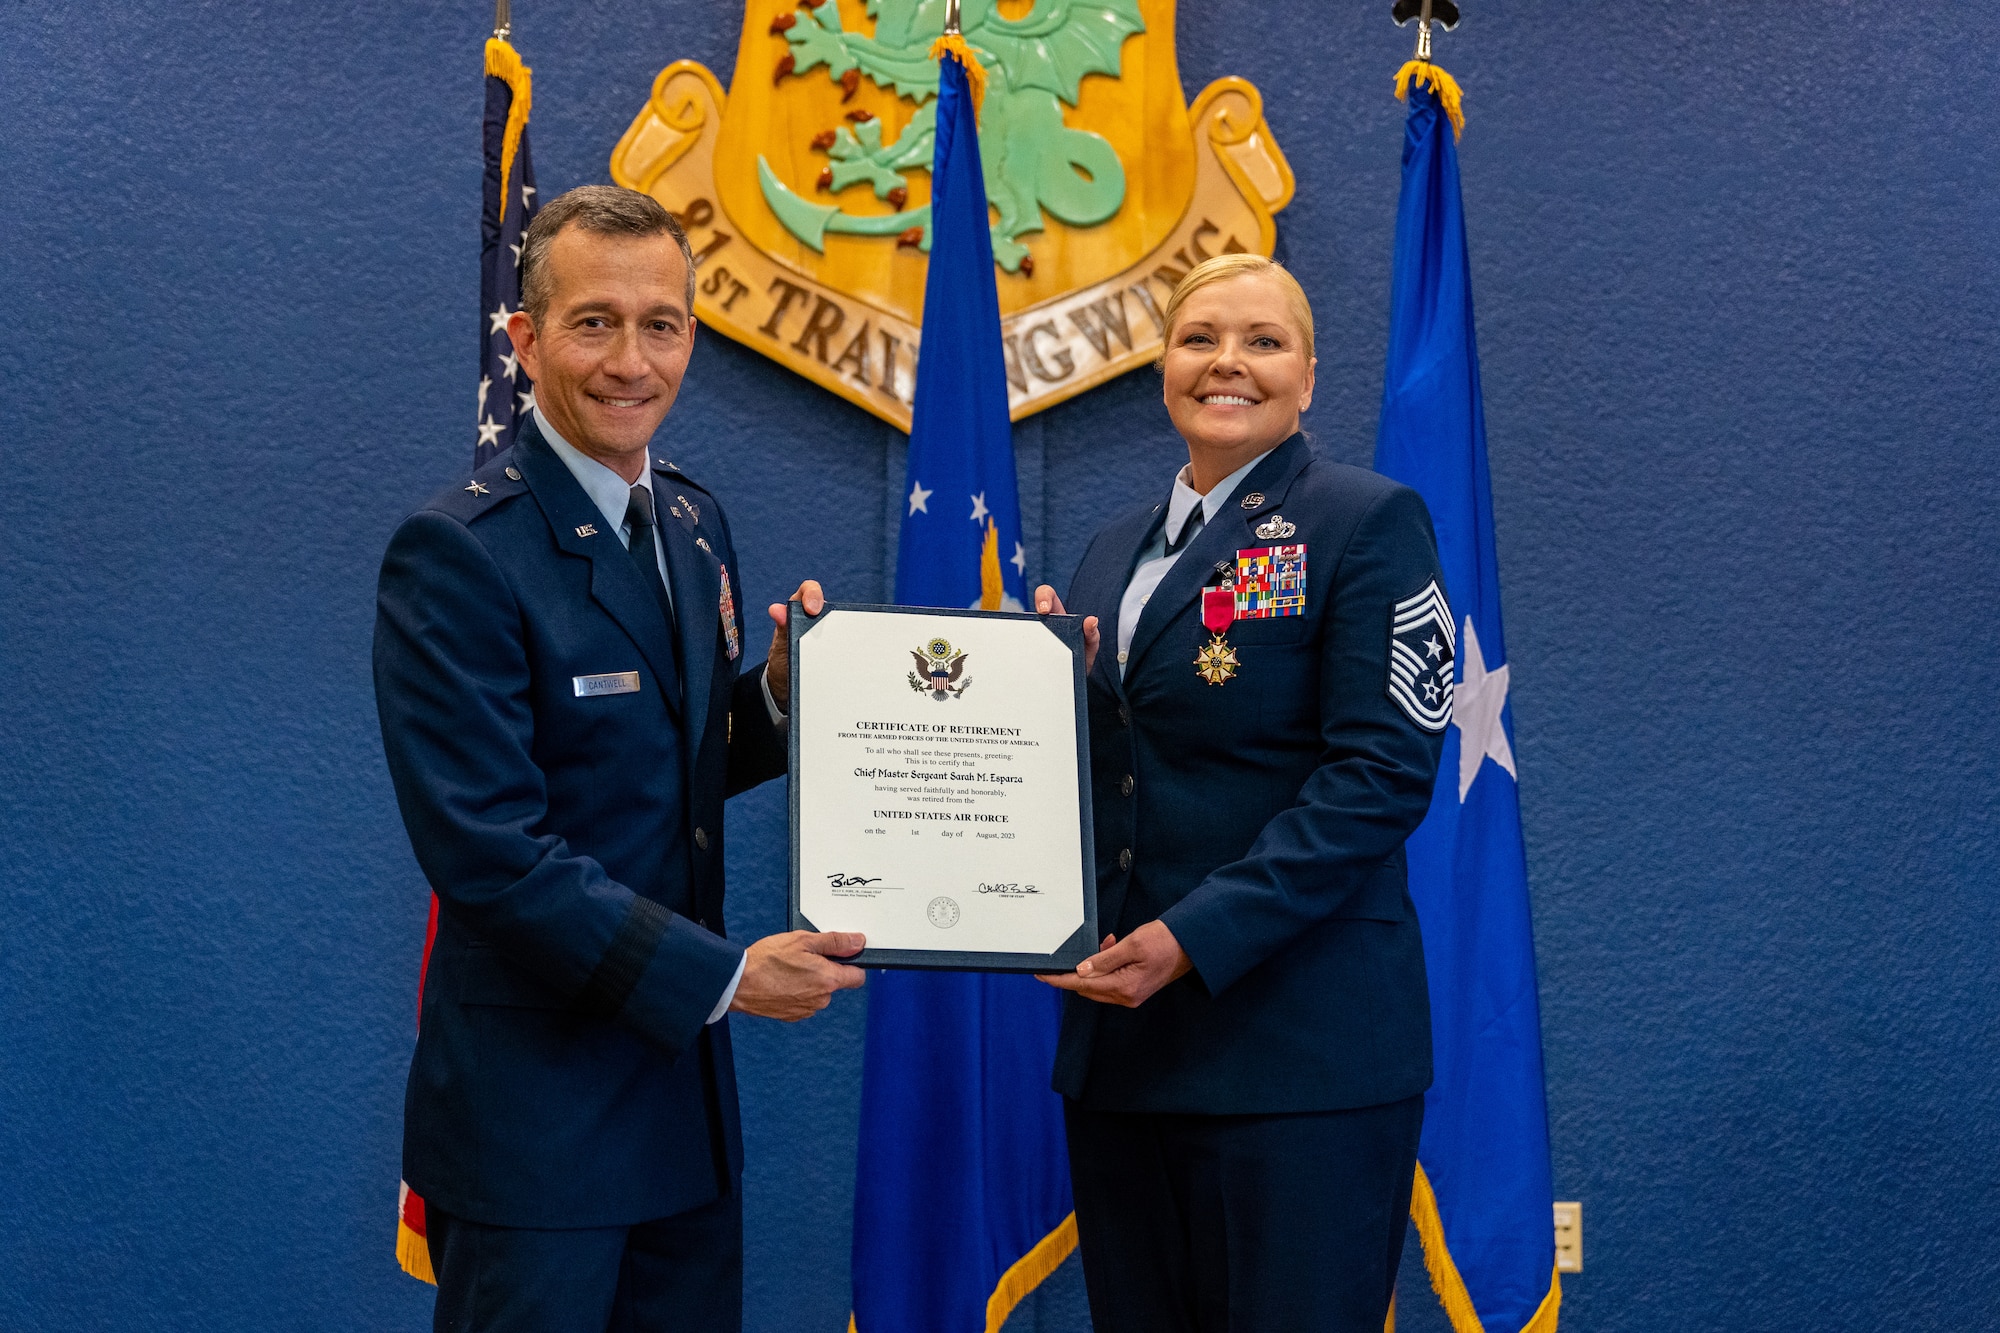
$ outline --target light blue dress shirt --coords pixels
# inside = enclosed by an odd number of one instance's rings
[[[1164,525],[1142,552],[1121,601],[1117,653],[1120,676],[1124,677],[1128,655],[1140,616],[1153,593],[1187,548],[1168,554],[1169,536],[1178,536],[1198,503],[1203,507],[1204,524],[1215,521],[1216,513],[1247,474],[1269,454],[1268,450],[1237,469],[1205,494],[1195,492],[1190,484],[1191,463],[1183,466],[1175,480]]]
[[[651,466],[644,467],[638,483],[628,483],[610,468],[570,445],[538,411],[536,421],[544,438],[604,516],[608,527],[617,532],[621,543],[629,549],[632,529],[625,519],[632,484],[642,485],[652,494]],[[706,1022],[712,1025],[726,1014],[744,975],[747,958],[746,953]],[[663,540],[655,539],[655,555],[662,583],[667,588],[670,607],[672,603],[671,582],[666,566]],[[775,722],[782,723],[785,716],[777,710],[766,679],[764,686],[765,700]]]
[[[559,434],[549,421],[536,412],[537,423],[543,436],[606,519],[608,527],[617,532],[621,543],[629,549],[632,528],[626,520],[631,485],[609,467],[574,447]],[[663,540],[655,539],[656,564],[671,607],[672,587],[665,560]],[[650,459],[637,483],[653,495]]]

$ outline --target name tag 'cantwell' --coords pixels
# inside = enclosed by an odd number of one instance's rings
[[[640,691],[641,686],[639,673],[635,671],[614,673],[576,676],[572,678],[575,696],[580,698],[635,693]]]

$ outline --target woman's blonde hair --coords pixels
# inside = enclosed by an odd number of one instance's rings
[[[1304,353],[1309,364],[1314,356],[1314,326],[1310,304],[1300,284],[1282,265],[1266,257],[1250,253],[1224,253],[1204,260],[1189,271],[1175,288],[1164,310],[1165,331],[1161,355],[1156,365],[1163,366],[1166,350],[1170,346],[1177,314],[1188,298],[1201,288],[1248,274],[1268,274],[1277,282],[1284,294],[1288,308],[1302,335]]]

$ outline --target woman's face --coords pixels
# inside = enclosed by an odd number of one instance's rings
[[[1243,460],[1276,446],[1297,431],[1300,415],[1311,403],[1314,363],[1304,354],[1304,339],[1277,280],[1251,272],[1205,286],[1188,297],[1177,312],[1164,361],[1164,399],[1171,418],[1194,452],[1231,455]]]

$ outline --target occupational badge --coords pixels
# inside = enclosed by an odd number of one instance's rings
[[[930,640],[923,648],[911,651],[917,668],[906,676],[911,687],[917,693],[927,693],[940,702],[962,695],[972,682],[970,677],[961,678],[966,668],[967,654],[955,651],[948,641],[940,637]]]
[[[720,570],[720,586],[719,607],[728,660],[734,661],[739,658],[741,651],[741,633],[738,625],[731,581],[726,565],[721,565]]]
[[[1233,648],[1223,635],[1236,617],[1233,589],[1226,585],[1202,590],[1202,616],[1204,627],[1210,631],[1212,638],[1198,649],[1194,662],[1198,676],[1211,685],[1220,685],[1235,677],[1240,664]]]
[[[1388,694],[1419,727],[1434,733],[1444,731],[1450,720],[1453,701],[1453,667],[1455,643],[1451,611],[1437,582],[1433,578],[1423,590],[1395,604],[1392,611],[1387,686]]]
[[[1280,515],[1275,514],[1254,530],[1257,537],[1264,540],[1281,540],[1293,536],[1296,532],[1296,525],[1286,520]]]
[[[1237,552],[1234,586],[1235,616],[1239,619],[1257,619],[1300,615],[1304,613],[1306,592],[1307,548],[1305,544],[1243,549]]]
[[[702,65],[682,59],[664,69],[610,158],[612,180],[652,195],[678,216],[696,253],[698,319],[906,431],[909,427],[931,232],[929,205],[939,67],[931,54],[947,9],[936,0],[747,0],[730,90]],[[1227,251],[1273,252],[1276,214],[1292,200],[1295,179],[1264,117],[1261,94],[1243,78],[1221,78],[1185,102],[1175,51],[1175,0],[995,0],[963,6],[963,37],[988,73],[979,111],[1011,416],[1018,420],[1156,359],[1163,339],[1162,307],[1181,277],[1200,260]]]

